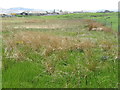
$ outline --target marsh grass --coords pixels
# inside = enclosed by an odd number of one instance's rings
[[[88,16],[93,14],[88,14],[80,16],[79,14],[74,15],[70,14],[70,15],[43,17],[31,17],[7,18],[3,18],[3,46],[2,50],[3,54],[3,67],[2,65],[3,73],[3,87],[6,88],[63,88],[117,88],[118,80],[118,62],[116,58],[117,54],[118,54],[117,49],[117,39],[116,32],[112,33],[110,32],[88,31],[88,28],[84,26],[94,21],[86,18],[86,20],[77,18],[84,17],[88,18]],[[33,28],[26,28],[26,26],[30,26]],[[35,28],[39,26],[41,28]],[[44,28],[48,26],[50,28]]]

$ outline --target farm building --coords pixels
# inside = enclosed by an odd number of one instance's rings
[[[30,15],[38,16],[43,15],[47,15],[47,12],[45,11],[31,11],[27,14]]]
[[[47,12],[45,11],[25,11],[17,13],[17,15],[27,15],[36,16],[47,15]]]
[[[28,13],[27,12],[24,12],[20,13],[20,15],[28,15]]]
[[[31,15],[36,16],[47,15],[47,12],[45,11],[27,11],[22,13],[25,15]]]
[[[83,13],[83,11],[75,11],[72,13]]]
[[[2,14],[1,12],[0,17],[15,17],[15,15],[11,15],[10,13],[6,13]]]
[[[36,16],[49,15],[59,15],[68,14],[70,12],[57,10],[55,11],[56,10],[52,11],[24,11],[16,13],[16,15],[26,15],[24,16],[28,15],[32,16]]]

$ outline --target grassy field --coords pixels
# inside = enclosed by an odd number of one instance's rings
[[[117,13],[82,13],[78,14],[69,14],[65,15],[47,16],[32,16],[22,17],[6,18],[2,18],[2,24],[3,26],[2,31],[3,39],[2,54],[3,58],[2,65],[2,84],[3,88],[118,88],[118,38],[117,34],[118,20]],[[90,31],[89,28],[91,24],[95,26],[96,25],[102,27],[104,31]],[[103,27],[99,25],[104,24]],[[112,21],[112,25],[110,24]],[[107,19],[105,18],[110,17]]]

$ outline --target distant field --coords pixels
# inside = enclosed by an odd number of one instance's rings
[[[2,22],[3,28],[2,27],[3,42],[2,53],[3,57],[2,66],[2,82],[3,88],[118,88],[118,38],[117,34],[118,26],[118,18],[117,13],[81,13],[79,14],[69,14],[65,15],[47,16],[32,16],[20,17],[6,18],[2,18]],[[102,27],[103,31],[95,30],[97,31],[90,31],[90,25],[98,27]]]

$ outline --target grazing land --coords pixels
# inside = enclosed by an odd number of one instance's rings
[[[2,84],[3,88],[118,88],[118,38],[117,34],[118,30],[118,18],[117,13],[77,13],[75,14],[60,15],[52,16],[28,16],[22,17],[2,18],[2,33],[3,37],[2,56],[3,57],[2,64]]]

